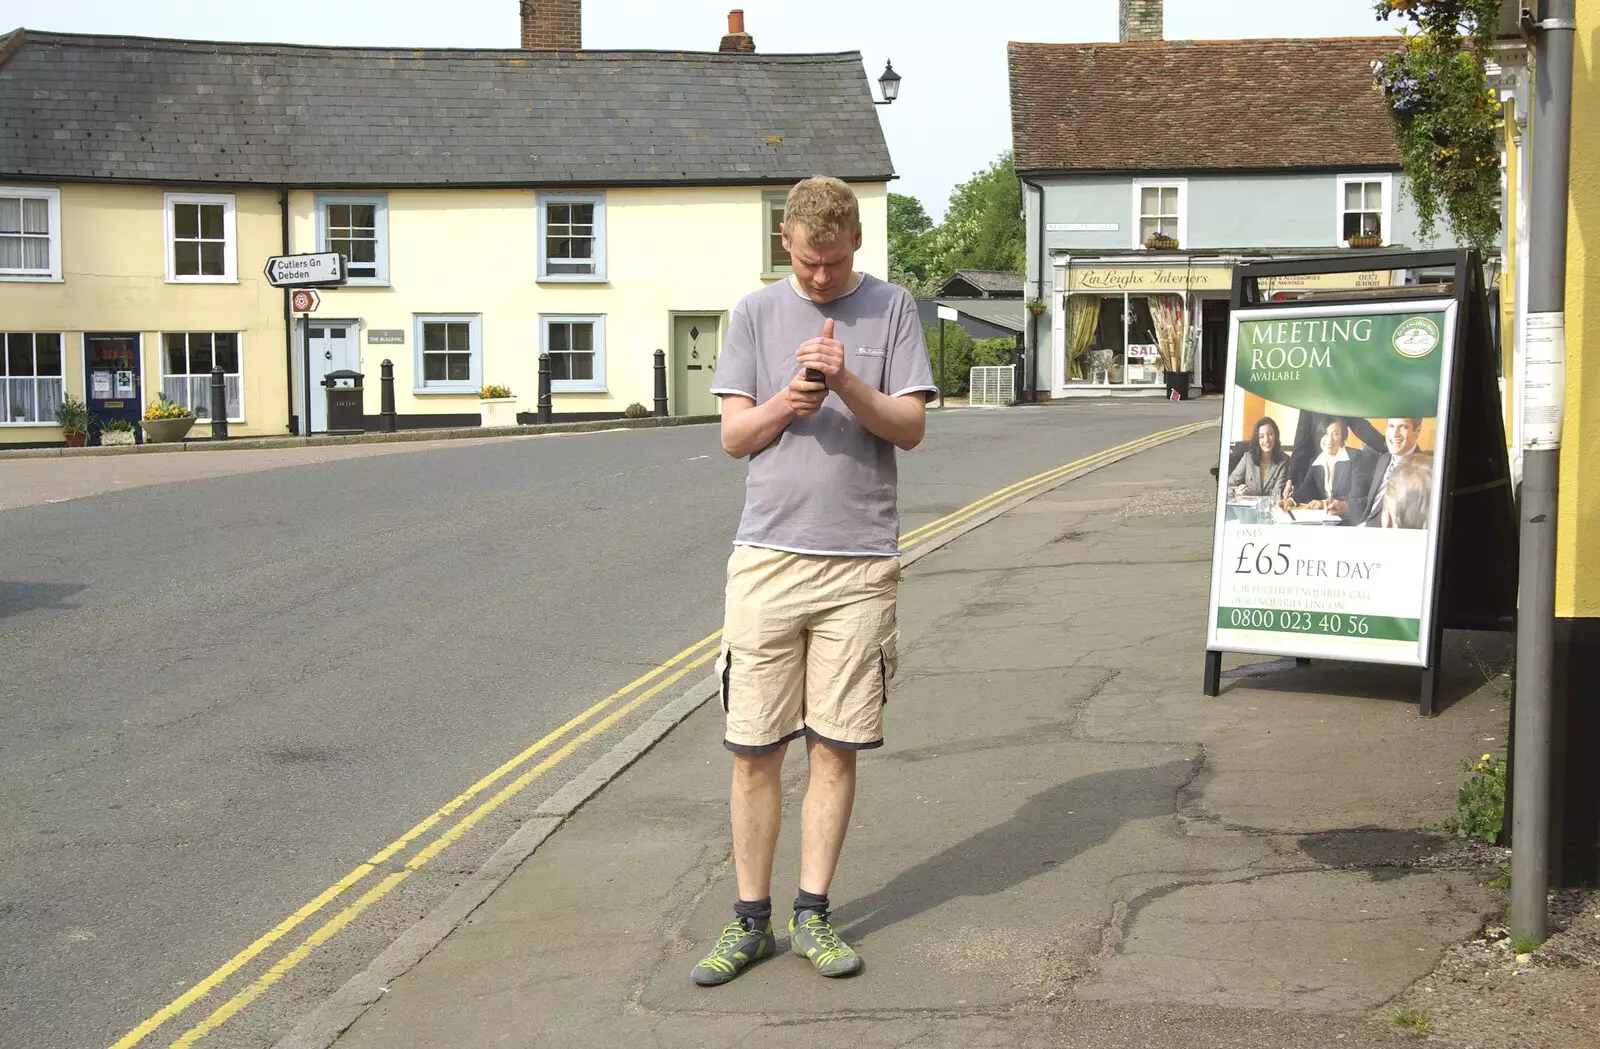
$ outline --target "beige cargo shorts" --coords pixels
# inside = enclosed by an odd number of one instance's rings
[[[870,749],[883,745],[883,718],[889,684],[898,667],[896,606],[901,567],[897,557],[840,557],[798,554],[751,546],[737,546],[728,564],[724,634],[717,668],[726,720],[725,747],[738,754],[765,754],[808,732],[826,744],[849,749]]]

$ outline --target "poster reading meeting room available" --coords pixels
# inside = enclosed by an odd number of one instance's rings
[[[1415,665],[1426,665],[1443,474],[1434,465],[1446,442],[1456,304],[1414,301],[1236,311],[1232,318],[1208,635],[1209,649]]]

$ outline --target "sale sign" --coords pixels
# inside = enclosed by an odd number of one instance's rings
[[[1456,305],[1450,302],[1420,300],[1356,305],[1305,305],[1234,312],[1231,324],[1229,358],[1208,634],[1210,649],[1426,665],[1444,473],[1434,468],[1451,422],[1448,417]]]

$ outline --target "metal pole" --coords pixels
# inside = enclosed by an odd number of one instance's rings
[[[381,410],[379,426],[381,432],[395,432],[397,428],[397,418],[394,388],[394,366],[392,360],[386,359],[381,362],[380,373]]]
[[[939,408],[946,407],[947,388],[945,370],[945,331],[946,321],[941,317],[939,324]]]
[[[1518,779],[1514,796],[1511,925],[1513,935],[1543,942],[1548,932],[1547,898],[1550,868],[1554,592],[1561,423],[1565,383],[1564,321],[1575,0],[1548,0],[1537,40],[1530,224],[1528,330],[1523,349],[1523,477],[1520,496],[1520,587],[1516,653],[1515,766]]]
[[[228,439],[228,416],[224,373],[222,367],[214,367],[211,374],[210,395],[211,440],[222,441]]]
[[[654,353],[653,375],[654,381],[654,416],[664,418],[668,416],[667,380],[664,350],[658,349]]]
[[[551,359],[548,352],[543,352],[538,359],[538,380],[537,423],[551,423],[553,414],[553,407],[551,393]]]

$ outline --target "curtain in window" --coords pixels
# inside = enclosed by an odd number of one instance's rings
[[[48,271],[50,267],[49,202],[43,198],[27,197],[0,197],[0,269]]]
[[[170,400],[189,408],[196,413],[198,423],[210,421],[211,395],[210,390],[211,376],[168,375],[163,377],[162,386],[163,394]],[[242,388],[240,375],[224,375],[224,384],[228,418],[233,419],[242,418]]]
[[[1068,297],[1066,311],[1067,328],[1066,333],[1068,375],[1072,378],[1083,378],[1084,355],[1093,339],[1098,322],[1101,300],[1100,296],[1074,295]]]

